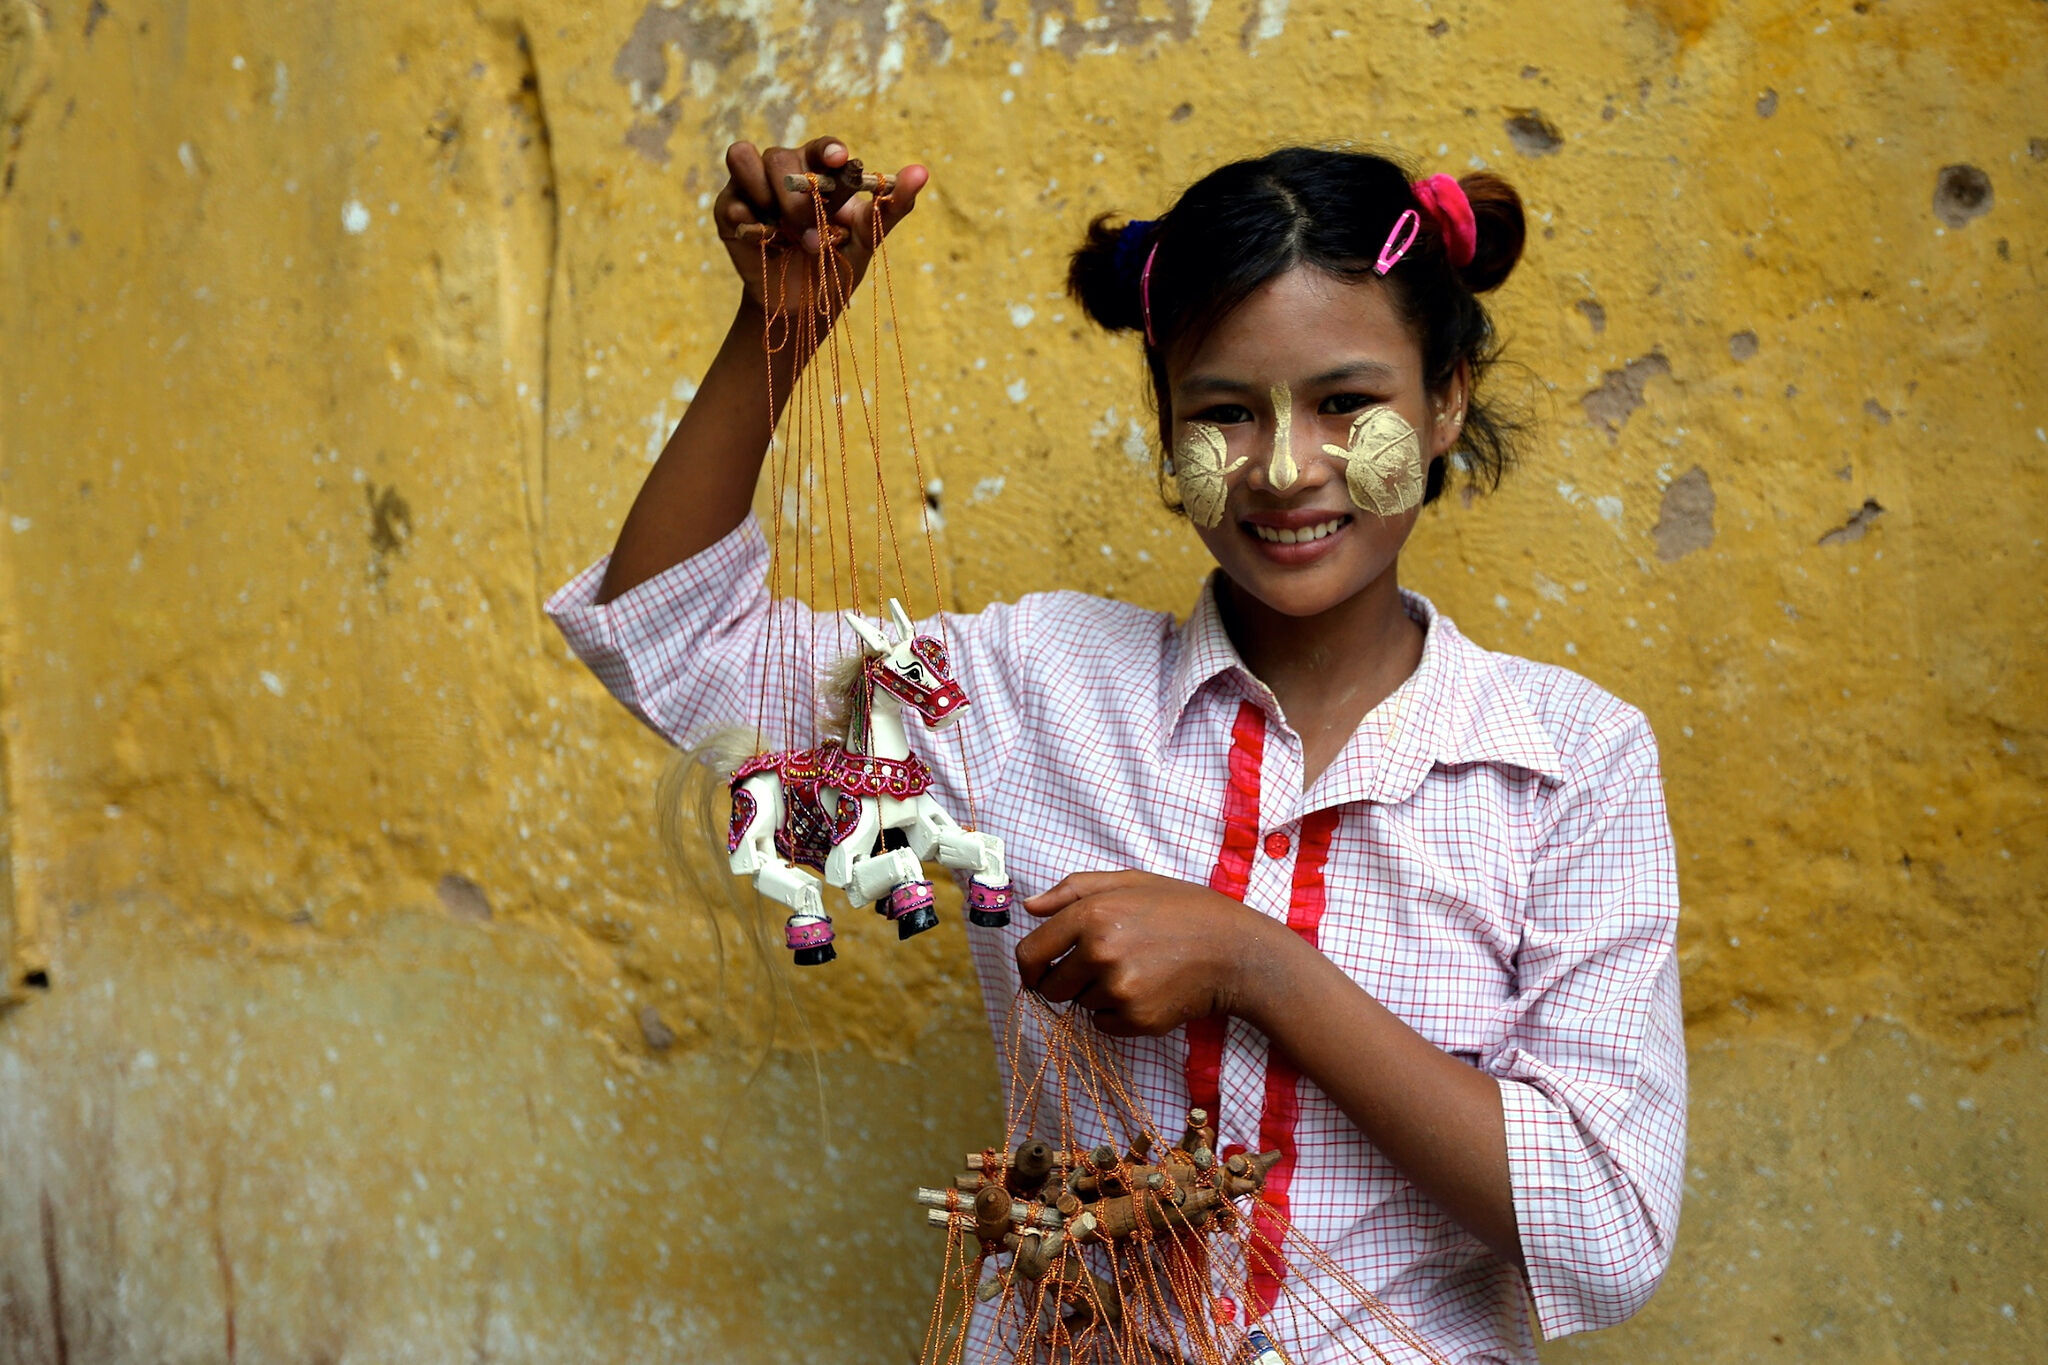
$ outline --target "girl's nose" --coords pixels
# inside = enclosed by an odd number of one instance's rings
[[[1272,415],[1272,442],[1264,460],[1254,462],[1248,472],[1254,487],[1282,495],[1321,486],[1329,476],[1325,461],[1315,458],[1316,447],[1312,439],[1308,451],[1298,454],[1295,448],[1292,395],[1286,385],[1276,385],[1269,392]]]
[[[1272,490],[1283,493],[1292,488],[1299,478],[1300,470],[1292,449],[1292,396],[1285,384],[1272,387],[1269,394],[1273,411],[1273,443],[1266,469],[1266,481]]]

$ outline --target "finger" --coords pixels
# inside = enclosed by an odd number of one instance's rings
[[[730,180],[728,188],[750,210],[752,221],[767,221],[775,218],[777,200],[771,190],[766,167],[761,153],[751,142],[734,142],[727,150],[726,159]]]
[[[1150,1031],[1132,1022],[1113,1009],[1091,1012],[1091,1021],[1099,1031],[1109,1036],[1127,1038],[1147,1036]]]
[[[917,196],[930,180],[930,173],[926,167],[913,163],[897,173],[894,187],[886,199],[879,201],[878,207],[882,215],[882,226],[885,234],[891,230],[914,209]]]
[[[1071,904],[1086,897],[1121,887],[1138,874],[1128,871],[1092,871],[1069,875],[1047,891],[1024,901],[1024,906],[1031,914],[1042,918],[1054,915]]]
[[[1111,986],[1109,974],[1099,970],[1075,997],[1075,1002],[1092,1013],[1116,1012],[1131,1002]]]
[[[1020,940],[1014,952],[1023,986],[1039,990],[1042,981],[1055,962],[1066,956],[1079,940],[1082,930],[1082,917],[1077,914],[1049,919]]]
[[[844,164],[848,158],[848,150],[841,139],[829,135],[812,139],[802,150],[803,158],[808,169],[821,173],[835,170]]]
[[[776,204],[776,211],[787,223],[789,236],[796,237],[800,225],[815,224],[815,211],[812,205],[810,191],[801,179],[811,171],[805,163],[803,149],[773,147],[762,154],[767,183]],[[791,176],[799,177],[800,188],[788,188]]]
[[[1042,976],[1036,989],[1048,1000],[1057,1003],[1071,1000],[1083,1002],[1085,1008],[1094,1008],[1084,1003],[1091,998],[1108,1003],[1103,995],[1100,980],[1102,968],[1084,946],[1077,946],[1054,963]]]

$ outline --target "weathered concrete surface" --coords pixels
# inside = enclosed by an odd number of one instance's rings
[[[704,217],[725,138],[840,131],[876,161],[930,160],[939,178],[895,250],[926,455],[944,477],[941,567],[965,605],[1048,585],[1184,606],[1204,562],[1192,536],[1153,507],[1136,357],[1086,331],[1058,293],[1063,250],[1097,209],[1153,210],[1201,168],[1286,138],[1385,138],[1438,170],[1493,165],[1521,184],[1536,216],[1529,261],[1499,301],[1541,428],[1530,464],[1498,495],[1426,517],[1407,574],[1483,642],[1572,665],[1646,707],[1662,739],[1687,896],[1682,948],[1695,1064],[1696,1171],[1675,1275],[1637,1323],[1553,1352],[1632,1359],[2018,1359],[2041,1340],[2043,837],[2044,330],[2048,125],[2035,126],[2048,16],[2035,0],[1802,4],[1640,0],[1571,6],[1102,3],[417,4],[0,0],[0,785],[10,874],[0,885],[0,1360],[589,1358],[902,1359],[921,1322],[932,1248],[899,1194],[987,1131],[990,1069],[956,928],[900,948],[862,925],[839,967],[796,986],[824,1055],[837,1154],[805,1163],[818,1097],[791,1028],[742,1102],[734,1097],[770,1035],[739,965],[723,999],[704,921],[661,870],[648,815],[661,755],[576,671],[537,615],[541,594],[606,544],[654,448],[690,398],[731,305]]]

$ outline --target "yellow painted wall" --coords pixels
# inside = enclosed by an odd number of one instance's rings
[[[1695,1073],[1692,1173],[1675,1271],[1636,1323],[1546,1349],[1552,1359],[2020,1360],[2048,1336],[2044,665],[2048,10],[2034,0],[1593,0],[1585,5],[1057,0],[326,4],[298,0],[0,0],[0,792],[10,869],[0,907],[0,1360],[904,1360],[924,1318],[935,1249],[902,1194],[990,1133],[993,1072],[957,925],[902,947],[856,922],[839,966],[796,985],[806,1023],[775,1026],[744,954],[720,977],[710,935],[653,845],[649,794],[664,757],[570,661],[537,610],[549,588],[602,550],[723,330],[733,294],[704,219],[726,139],[839,132],[876,161],[930,160],[936,182],[897,246],[918,409],[944,485],[942,565],[962,603],[1063,585],[1183,608],[1204,566],[1196,541],[1151,500],[1136,356],[1087,330],[1059,293],[1064,251],[1098,209],[1152,210],[1206,167],[1287,139],[1385,139],[1436,169],[1499,168],[1525,191],[1535,231],[1499,315],[1542,425],[1529,462],[1497,496],[1426,516],[1405,572],[1481,642],[1575,667],[1645,708],[1663,743],[1687,909],[1680,939]]]

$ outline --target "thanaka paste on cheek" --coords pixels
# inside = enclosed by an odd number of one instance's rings
[[[1346,487],[1354,504],[1385,519],[1400,515],[1420,505],[1425,487],[1419,435],[1398,412],[1387,406],[1375,406],[1362,411],[1352,423],[1347,446],[1323,445],[1323,452],[1346,463]]]
[[[1298,479],[1299,470],[1291,452],[1292,440],[1291,429],[1292,403],[1291,392],[1284,383],[1270,388],[1269,396],[1274,412],[1274,441],[1268,469],[1268,484],[1276,491],[1286,491]]]
[[[1226,477],[1249,462],[1246,456],[1226,465],[1227,443],[1221,429],[1208,424],[1196,423],[1190,425],[1175,449],[1174,469],[1183,505],[1192,521],[1198,526],[1212,528],[1221,522],[1227,497]]]

